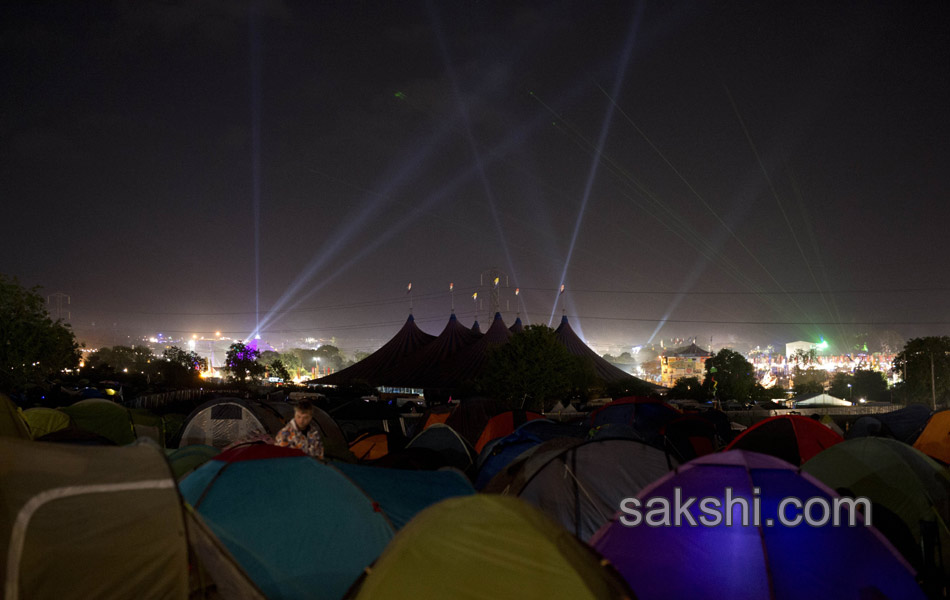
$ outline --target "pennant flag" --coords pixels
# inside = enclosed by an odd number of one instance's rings
[[[520,288],[516,288],[515,293],[516,296],[519,295],[520,291]]]
[[[412,286],[411,282],[410,282],[407,287],[407,294],[411,292],[411,288]]]
[[[452,284],[451,282],[449,288],[451,292],[452,290],[453,292],[454,286],[454,282]]]
[[[559,294],[563,294],[563,293],[565,290],[565,286],[563,283],[560,287],[560,289]]]
[[[499,283],[499,277],[496,277],[494,280],[494,286],[497,287]]]
[[[473,293],[473,297],[472,295],[473,300],[476,300],[477,298],[477,292]]]

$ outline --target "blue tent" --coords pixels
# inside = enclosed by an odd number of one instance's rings
[[[477,465],[476,489],[481,490],[491,479],[523,453],[547,441],[562,437],[580,438],[585,437],[588,431],[587,427],[580,427],[558,423],[545,419],[540,419],[526,422],[509,435],[486,444],[478,458]]]
[[[376,501],[397,530],[402,528],[416,514],[429,506],[446,498],[474,494],[475,490],[464,474],[453,470],[431,471],[420,471],[393,469],[343,463],[332,464]]]
[[[270,599],[306,598],[339,599],[365,568],[375,560],[394,534],[394,527],[371,498],[338,470],[304,455],[299,450],[263,445],[251,445],[224,452],[195,470],[179,484],[183,497],[193,505],[213,532],[223,542],[250,577]]]
[[[629,397],[616,400],[592,412],[589,417],[589,425],[593,428],[608,426],[612,427],[625,426],[632,428],[636,433],[638,438],[645,442],[659,447],[663,445],[662,429],[666,424],[682,415],[680,411],[664,402],[650,398]]]
[[[926,425],[932,413],[929,407],[918,404],[913,404],[904,408],[887,413],[864,416],[856,420],[845,435],[846,439],[861,437],[886,437],[895,439],[912,445]]]
[[[707,455],[686,463],[637,494],[642,507],[640,524],[624,525],[621,516],[630,523],[636,519],[629,511],[620,513],[591,539],[589,543],[617,568],[641,600],[668,598],[779,598],[792,599],[833,598],[884,598],[921,599],[925,597],[910,566],[875,528],[865,525],[859,514],[856,527],[849,527],[845,510],[840,524],[786,526],[779,519],[779,505],[787,498],[795,498],[804,504],[814,497],[829,502],[838,495],[825,485],[778,458],[739,450]],[[684,509],[697,526],[675,510],[679,496],[681,508],[690,497],[698,499]],[[664,524],[662,511],[649,519],[649,509],[665,504],[671,508]],[[784,518],[802,517],[802,510],[785,506]],[[745,500],[747,508],[733,502],[731,510],[725,508],[727,498]],[[760,506],[758,527],[754,522],[756,497]],[[813,507],[812,518],[819,518],[823,511]],[[717,525],[708,510],[721,519]],[[751,523],[741,523],[742,516]]]
[[[340,598],[362,571],[374,561],[396,531],[421,510],[448,497],[474,494],[474,490],[461,473],[450,471],[428,472],[383,469],[339,463],[324,464],[293,449],[254,443],[223,452],[186,476],[179,485],[184,499],[192,505],[268,598]]]

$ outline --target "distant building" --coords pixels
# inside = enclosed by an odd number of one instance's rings
[[[660,357],[661,375],[661,386],[672,387],[678,379],[686,377],[695,377],[701,380],[704,378],[706,360],[713,356],[712,352],[705,351],[694,343],[689,346],[665,353]]]
[[[817,349],[817,344],[805,341],[794,341],[786,344],[786,357],[792,357],[800,350],[807,354],[810,350]]]

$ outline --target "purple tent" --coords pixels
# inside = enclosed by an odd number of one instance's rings
[[[799,498],[803,504],[815,497],[830,501],[838,496],[829,488],[780,459],[747,451],[732,451],[704,456],[683,465],[638,493],[642,522],[634,526],[625,526],[620,519],[635,520],[630,503],[590,540],[590,544],[617,567],[641,600],[688,598],[847,598],[857,600],[865,598],[925,598],[911,568],[876,529],[864,526],[861,514],[856,527],[848,527],[847,512],[842,508],[842,525],[811,526],[803,521],[797,526],[785,526],[778,521],[780,503],[786,498]],[[744,498],[748,504],[747,519],[754,519],[756,498],[760,506],[760,526],[740,524],[743,508],[733,503],[731,511],[719,509],[720,525],[704,526],[700,519],[711,522],[710,510],[702,511],[699,505],[703,498],[715,498],[724,507],[728,489],[730,498]],[[662,507],[662,497],[668,502],[671,525],[650,526],[664,515],[659,511],[649,521],[650,508]],[[682,507],[690,497],[699,499],[681,514],[681,526],[675,526],[676,491]],[[802,515],[803,510],[787,505],[783,512],[787,520]],[[818,520],[823,512],[813,505],[811,517]],[[732,514],[733,525],[725,525],[725,514]],[[691,515],[698,525],[692,526],[685,514]]]

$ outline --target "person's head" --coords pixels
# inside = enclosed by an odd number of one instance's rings
[[[295,407],[294,420],[299,429],[306,429],[310,424],[313,417],[314,408],[311,402],[305,399],[300,401]]]

